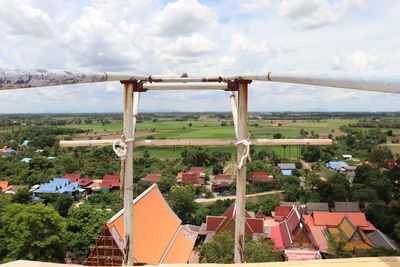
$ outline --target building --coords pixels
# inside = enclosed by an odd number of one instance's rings
[[[306,204],[306,213],[309,215],[316,211],[329,212],[329,208],[328,203],[313,202],[309,202],[307,203]]]
[[[343,155],[342,156],[344,160],[349,160],[353,159],[352,155],[348,154],[345,154]]]
[[[186,225],[181,225],[181,221],[168,205],[155,183],[144,192],[133,201],[133,206],[135,219],[134,228],[134,258],[135,264],[184,264],[188,262],[194,246],[198,233],[192,230],[190,226]],[[122,265],[125,253],[124,244],[124,213],[122,209],[108,221],[99,237],[95,247],[85,261],[83,265],[98,266],[113,266]]]
[[[293,170],[297,169],[296,168],[295,164],[291,163],[282,163],[278,164],[278,167],[281,171],[282,175],[287,176],[292,175]]]
[[[26,158],[28,157],[21,159],[21,162],[28,163],[33,159],[31,158]]]
[[[366,235],[368,236],[368,237],[376,247],[384,247],[388,249],[399,249],[399,246],[391,239],[386,235],[379,230],[377,228],[377,230]]]
[[[160,181],[161,177],[161,174],[147,174],[143,179],[152,183],[156,183]]]
[[[257,181],[274,182],[275,182],[274,178],[267,172],[253,172],[251,176],[246,179],[250,182]]]
[[[60,178],[65,178],[69,179],[71,183],[74,182],[78,182],[81,177],[81,175],[79,174],[65,174]]]
[[[103,179],[101,183],[101,191],[104,192],[108,192],[118,190],[120,190],[120,176],[118,175],[106,175],[102,177],[104,178]]]
[[[324,229],[325,233],[334,234],[332,235],[342,234],[343,238],[345,238],[346,242],[347,242],[344,248],[346,250],[352,251],[355,255],[358,251],[356,250],[364,250],[370,248],[374,246],[372,242],[364,232],[359,226],[354,226],[347,216],[344,216],[340,224],[336,227],[329,227]]]
[[[230,185],[235,181],[235,177],[232,175],[222,174],[218,174],[220,175],[215,175],[213,180],[212,181],[211,186],[212,184],[212,191],[217,192],[222,192],[230,189]]]
[[[340,161],[331,161],[325,164],[328,168],[329,168],[337,172],[339,172],[343,167],[347,167],[349,166],[346,162]]]
[[[69,179],[67,178],[53,178],[49,183],[41,184],[39,188],[33,192],[36,194],[41,193],[51,193],[49,194],[56,193],[66,193],[72,195],[78,192],[80,188],[79,184],[76,182],[71,183]]]
[[[357,212],[359,213],[361,211],[359,206],[359,202],[339,202],[335,201],[334,204],[334,211],[337,212]]]
[[[207,216],[206,221],[200,228],[199,234],[205,236],[205,242],[208,242],[212,240],[213,236],[223,231],[231,231],[233,234],[235,227],[235,203],[231,203],[233,204],[220,216]],[[262,237],[268,237],[264,231],[264,218],[257,218],[250,213],[246,211],[245,214],[245,232],[247,235],[251,235],[253,239],[258,239]]]
[[[13,186],[8,183],[10,182],[6,181],[0,181],[0,192],[3,192],[4,193],[13,189]]]
[[[189,169],[189,173],[197,174],[200,177],[205,177],[205,171],[204,167],[192,167]]]
[[[185,184],[190,183],[194,186],[201,186],[205,184],[205,178],[201,177],[200,177],[198,173],[194,173],[186,172],[188,173],[183,173],[182,178],[182,183]]]
[[[293,207],[294,206],[276,206],[272,215],[276,221],[280,222],[284,220],[288,216],[291,211]]]

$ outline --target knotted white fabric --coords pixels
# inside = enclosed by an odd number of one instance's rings
[[[135,139],[130,139],[124,140],[124,139],[122,136],[121,139],[118,139],[114,140],[113,145],[113,150],[118,157],[122,160],[124,160],[126,155],[127,145],[126,143],[135,141],[133,140]],[[117,146],[118,144],[118,148]]]
[[[247,160],[251,161],[250,153],[250,149],[251,141],[245,140],[247,139],[242,139],[237,142],[236,145],[241,144],[245,145],[245,152],[242,156],[238,165],[238,169],[241,169],[243,167],[245,159],[249,159]]]

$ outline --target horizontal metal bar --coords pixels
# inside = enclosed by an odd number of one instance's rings
[[[168,139],[154,139],[150,140],[134,140],[134,146],[191,146],[195,145],[206,146],[235,146],[238,140],[234,139]],[[279,145],[332,145],[332,139],[251,139],[251,144],[254,145],[266,146]],[[114,140],[108,139],[103,140],[80,140],[64,141],[60,141],[60,146],[63,147],[94,146],[108,146],[113,144]]]
[[[182,83],[171,83],[169,84],[143,84],[143,89],[150,90],[227,90],[229,86],[225,83],[188,83],[190,84]]]
[[[236,79],[269,81],[321,86],[344,88],[362,90],[400,94],[400,72],[370,71],[318,71],[320,72],[312,71],[277,71],[275,72],[270,72],[265,75],[238,75]]]

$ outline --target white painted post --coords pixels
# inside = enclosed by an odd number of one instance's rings
[[[238,121],[237,106],[236,101],[235,94],[232,90],[230,93],[230,97],[232,110],[233,120],[235,130],[235,134],[237,140],[238,138]]]
[[[133,141],[128,141],[127,144],[125,160],[124,169],[125,167],[123,181],[124,179],[124,230],[125,242],[126,246],[125,265],[132,266],[134,265],[134,225],[133,202]],[[133,95],[134,97],[133,88],[133,83],[124,83],[124,106],[123,125],[123,129],[124,135],[126,140],[132,140],[134,136],[133,133]]]
[[[245,206],[246,184],[246,171],[247,159],[245,159],[242,167],[238,169],[236,183],[236,191],[235,224],[235,240],[234,263],[244,263],[244,245],[245,223]],[[238,103],[238,141],[247,139],[248,137],[247,123],[248,117],[248,82],[239,82]],[[245,145],[240,143],[237,147],[237,160],[238,166],[244,154],[245,156]]]

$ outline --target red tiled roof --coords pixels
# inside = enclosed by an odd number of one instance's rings
[[[144,179],[150,182],[156,183],[154,182],[159,182],[161,178],[161,174],[147,174]]]
[[[293,207],[289,206],[276,206],[275,209],[275,215],[274,217],[275,219],[280,221],[285,219],[289,214],[291,211]]]
[[[345,215],[355,227],[359,227],[363,230],[377,230],[366,218],[364,213],[360,212],[353,212],[349,213],[339,212],[312,212],[314,213],[310,216],[313,220],[312,225],[317,226],[326,226],[337,227],[342,221]]]
[[[268,175],[270,174],[266,172],[255,172],[251,175],[253,176],[248,177],[248,180],[251,181],[261,181],[274,182],[274,179]]]
[[[120,176],[118,175],[105,175],[103,178],[102,184],[101,187],[104,188],[120,187]]]
[[[203,174],[205,173],[204,167],[191,167],[189,171],[190,172],[192,173]]]
[[[60,178],[68,178],[72,184],[72,182],[77,182],[78,182],[78,181],[81,177],[81,175],[79,174],[65,174]]]
[[[87,178],[80,178],[78,182],[80,186],[82,186],[86,187],[92,183],[93,181],[91,179]]]
[[[191,183],[194,185],[201,185],[205,184],[205,179],[201,177],[197,174],[191,173],[183,173],[182,178],[182,183],[185,184],[190,182]]]
[[[218,216],[207,216],[206,221],[206,226],[207,224],[206,230],[209,231],[215,231],[217,228],[226,217]]]
[[[215,175],[214,180],[230,180],[234,181],[235,179],[233,175],[219,174],[220,175]]]

